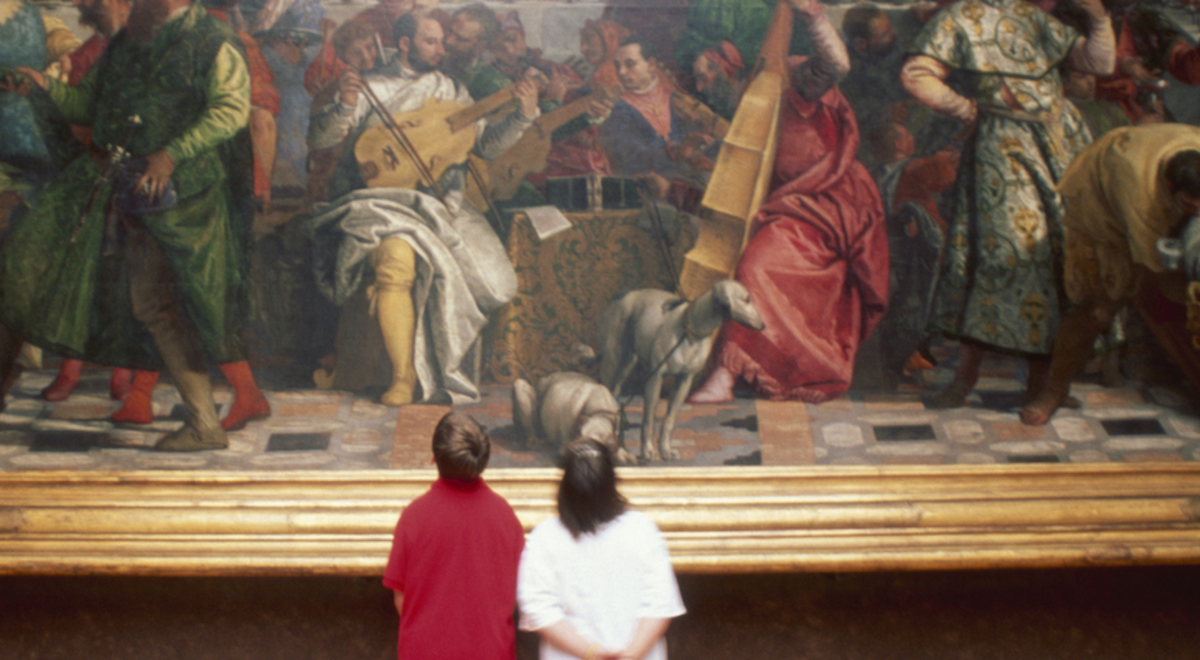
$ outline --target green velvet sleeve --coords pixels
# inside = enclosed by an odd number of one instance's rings
[[[47,86],[46,90],[50,98],[68,122],[79,125],[90,125],[93,117],[92,105],[98,74],[99,66],[93,66],[77,85],[72,86],[61,82],[53,78],[47,78]]]
[[[250,77],[248,67],[243,57],[233,45],[226,43],[220,49],[205,82],[206,108],[198,120],[167,145],[166,150],[176,164],[193,157],[199,153],[209,150],[230,139],[240,130],[248,125],[250,110]]]

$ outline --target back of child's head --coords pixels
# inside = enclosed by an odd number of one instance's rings
[[[450,412],[441,419],[434,432],[432,443],[434,457],[440,477],[462,481],[472,481],[480,477],[487,465],[490,455],[490,439],[485,430],[470,416],[462,413]]]

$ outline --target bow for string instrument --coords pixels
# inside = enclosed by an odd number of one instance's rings
[[[757,73],[741,99],[718,154],[714,169],[701,202],[701,224],[695,245],[686,255],[679,282],[679,293],[693,301],[719,280],[732,276],[748,237],[753,219],[768,194],[777,150],[779,116],[788,82],[786,58],[793,27],[793,12],[787,0],[779,0],[758,59]]]

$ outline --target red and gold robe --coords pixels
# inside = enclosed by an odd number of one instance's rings
[[[717,362],[773,400],[797,399],[815,403],[834,399],[849,389],[857,349],[878,324],[887,308],[889,259],[883,207],[875,182],[855,155],[859,145],[858,127],[852,111],[838,88],[831,88],[815,102],[806,101],[793,89],[787,90],[779,131],[779,145],[770,195],[754,220],[753,234],[737,266],[735,278],[746,286],[766,325],[760,333],[730,321],[725,325]]]

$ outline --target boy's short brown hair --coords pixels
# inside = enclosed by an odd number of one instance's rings
[[[470,416],[462,413],[450,412],[443,417],[438,424],[433,435],[432,448],[440,477],[462,481],[473,481],[481,475],[486,467],[490,456],[490,439],[486,431]]]

